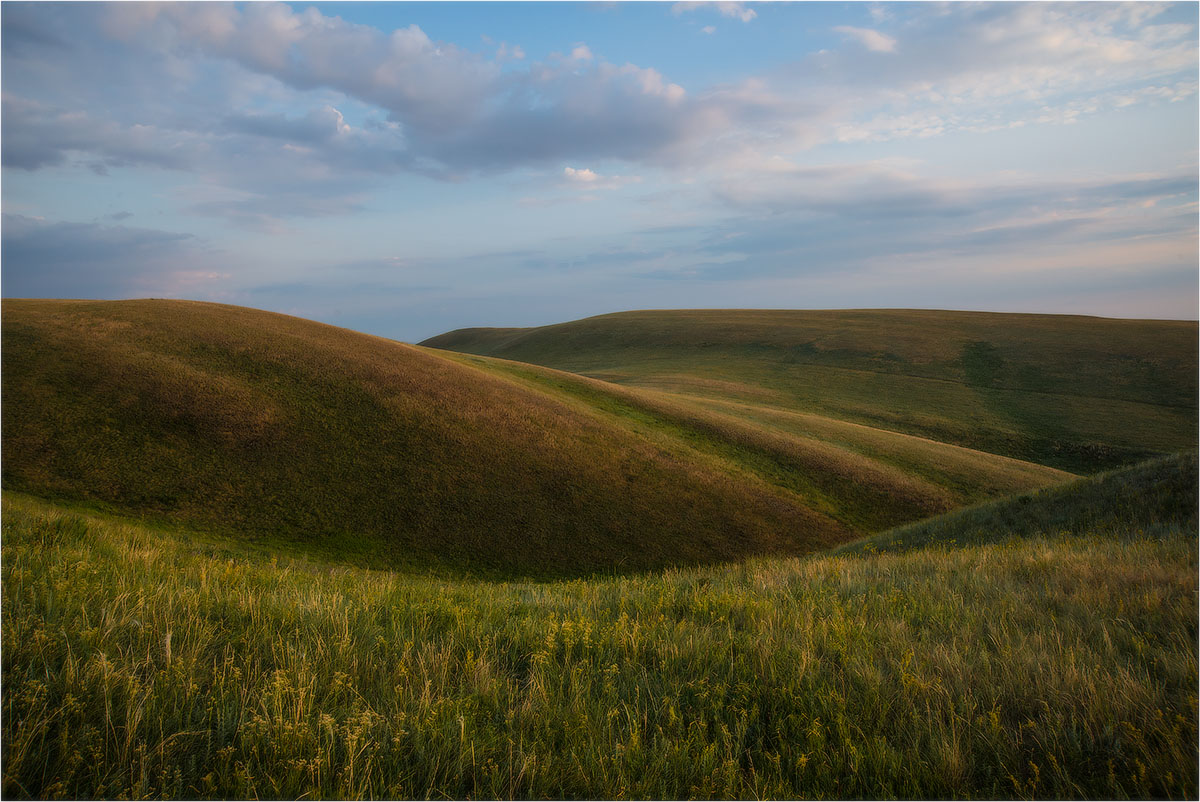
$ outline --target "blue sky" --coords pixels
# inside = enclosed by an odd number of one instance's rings
[[[0,287],[5,297],[181,297],[263,307],[413,342],[461,326],[542,324],[625,309],[719,307],[817,308],[920,307],[1182,318],[1197,317],[1197,4],[1113,3],[431,3],[73,4],[4,2],[2,50],[3,258]]]

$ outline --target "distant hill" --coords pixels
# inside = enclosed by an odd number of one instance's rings
[[[1073,316],[906,310],[793,311],[777,310],[679,310],[618,313],[530,329],[461,329],[429,339],[423,345],[544,365],[629,386],[671,391],[710,404],[740,404],[740,414],[777,418],[780,411],[808,413],[921,436],[1085,474],[1192,447],[1197,437],[1197,323],[1184,321],[1123,320]]]
[[[5,489],[195,526],[367,565],[491,576],[571,576],[736,560],[749,556],[812,552],[973,502],[1062,482],[1070,476],[1052,469],[813,415],[757,423],[736,409],[706,408],[672,395],[622,387],[534,366],[424,349],[291,317],[237,307],[181,301],[5,301],[3,307],[3,478]]]

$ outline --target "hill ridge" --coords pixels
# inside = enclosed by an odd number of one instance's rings
[[[897,310],[665,310],[616,313],[527,329],[459,329],[424,341],[421,345],[516,360],[603,378],[616,383],[734,401],[748,400],[734,386],[772,394],[780,400],[775,406],[883,428],[1048,465],[1076,473],[1090,473],[1189,447],[1197,435],[1197,324],[1193,322],[1016,313]],[[724,390],[711,386],[717,378],[727,383]]]

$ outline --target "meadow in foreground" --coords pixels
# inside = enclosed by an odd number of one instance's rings
[[[1192,457],[1178,477],[1173,517],[1143,535],[1135,515],[1124,528],[1062,534],[1046,531],[981,545],[930,544],[914,550],[771,560],[634,577],[554,583],[457,582],[265,557],[224,542],[71,513],[28,497],[6,494],[3,521],[3,793],[10,797],[780,797],[1194,797],[1197,793],[1197,552]]]

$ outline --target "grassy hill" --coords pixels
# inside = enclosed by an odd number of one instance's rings
[[[977,501],[1063,482],[1070,476],[1047,468],[831,420],[805,419],[804,426],[758,425],[739,412],[680,402],[674,395],[625,388],[543,368],[418,348],[309,321],[237,307],[176,301],[8,301],[3,307],[3,480],[7,489],[202,527],[368,565],[508,576],[574,576],[813,551]]]
[[[1192,447],[1197,437],[1197,323],[1178,321],[1121,320],[1072,316],[902,310],[788,311],[776,310],[680,310],[618,313],[532,329],[464,329],[433,337],[422,345],[544,365],[634,387],[671,391],[711,404],[720,402],[759,423],[782,412],[803,413],[912,434],[1085,474]]]
[[[1043,466],[896,433],[815,416],[804,417],[802,426],[790,426],[713,404],[696,403],[694,398],[656,391],[630,388],[573,374],[518,362],[462,355],[458,361],[517,381],[528,388],[549,392],[634,429],[642,436],[666,443],[675,442],[720,459],[804,499],[804,503],[857,530],[875,531],[982,500],[1067,481],[1072,475]]]
[[[996,507],[941,520],[935,547],[752,560],[733,566],[680,569],[640,576],[535,584],[445,580],[261,555],[203,532],[171,533],[96,515],[75,515],[42,501],[5,492],[3,515],[4,662],[3,793],[6,797],[362,798],[1195,798],[1197,794],[1197,594],[1196,481],[1194,455],[1035,495],[1001,515]],[[978,520],[1011,527],[981,538]]]
[[[901,527],[838,548],[837,553],[901,551],[932,546],[955,548],[963,546],[1007,541],[1018,538],[1075,536],[1138,537],[1176,537],[1181,532],[1197,532],[1197,489],[1200,484],[1197,455],[1194,451],[1148,461],[1129,468],[1116,470],[1044,490],[1014,496],[960,510]]]
[[[286,316],[220,305],[162,301],[112,302],[6,301],[4,305],[4,486],[64,499],[102,502],[112,509],[158,514],[239,534],[282,541],[371,565],[557,575],[739,558],[754,553],[798,553],[846,539],[850,530],[762,482],[690,453],[660,448],[609,422],[493,376],[409,346]]]
[[[780,345],[727,340],[722,357],[696,356],[695,325],[679,345],[655,340],[662,364],[650,357],[613,375],[619,383],[509,359],[416,347],[254,309],[184,302],[5,301],[3,306],[2,795],[10,798],[1194,798],[1197,794],[1197,455],[1184,453],[1083,480],[1044,466],[922,436],[999,421],[986,407],[939,408],[928,386],[956,387],[983,405],[990,393],[1039,394],[1014,387],[982,386],[981,353],[997,385],[1015,357],[974,348],[956,379],[776,360]],[[1120,371],[1099,336],[1070,364],[1044,332],[1031,363],[1046,375],[1064,371],[1055,400],[1059,454],[1091,454],[1099,462],[1165,448],[1183,425],[1172,415],[1194,403],[1165,336],[1156,380]],[[1166,410],[1160,419],[1177,428],[1149,435],[1149,416],[1091,442],[1077,412],[1118,404],[1131,415]],[[867,414],[849,414],[858,386],[863,409],[880,418],[884,400],[868,394],[882,375],[921,424],[900,432]],[[914,371],[953,371],[926,359],[937,337],[895,340]],[[1010,444],[1037,445],[1036,427],[1002,429]],[[807,391],[818,367],[843,378]],[[586,357],[617,366],[630,347]]]

